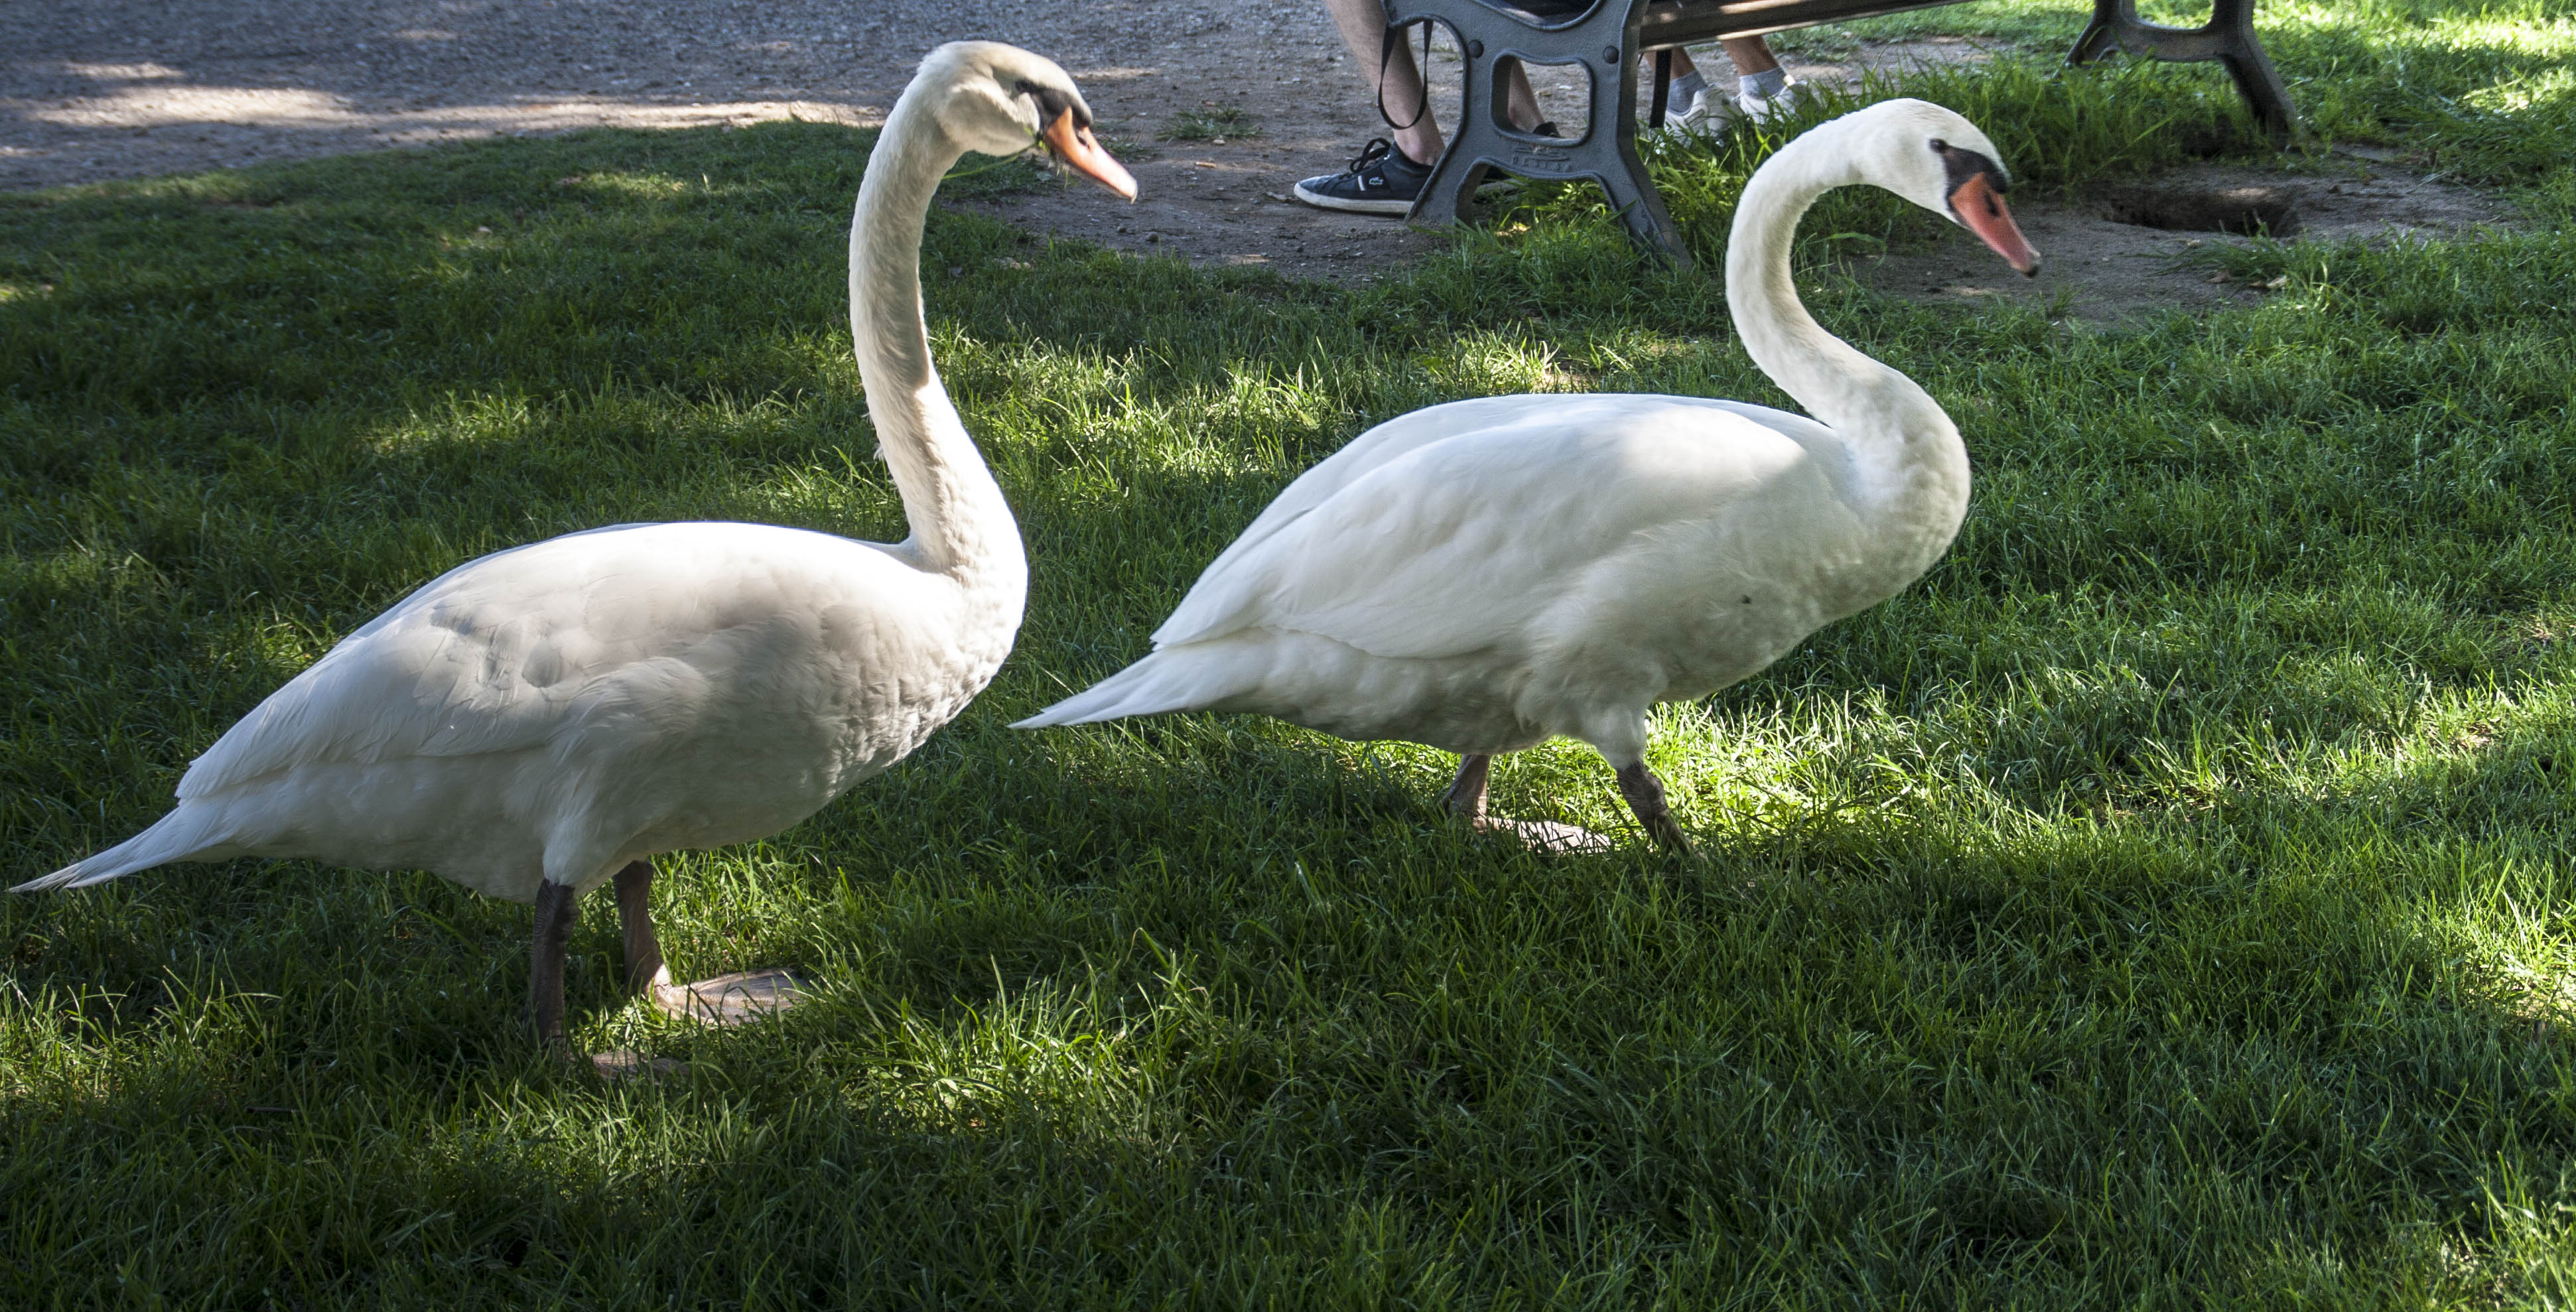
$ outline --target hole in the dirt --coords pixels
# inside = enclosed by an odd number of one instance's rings
[[[2226,127],[2206,125],[2198,128],[2184,130],[2176,145],[2183,155],[2193,158],[2211,158],[2225,154],[2238,146],[2240,138],[2238,133]]]
[[[2294,197],[2286,188],[2254,185],[2234,187],[2144,186],[2116,189],[2101,196],[2103,216],[2115,222],[2170,231],[2206,231],[2252,235],[2265,232],[2278,238],[2296,232],[2301,220]]]

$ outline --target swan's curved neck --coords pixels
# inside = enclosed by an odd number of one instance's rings
[[[1869,181],[1859,161],[1869,156],[1847,119],[1803,134],[1773,156],[1747,183],[1734,218],[1726,261],[1727,295],[1734,322],[1749,354],[1763,371],[1813,415],[1854,443],[1928,444],[1932,448],[1911,454],[1936,460],[1953,451],[1963,496],[1966,459],[1954,426],[1932,398],[1903,374],[1874,360],[1822,329],[1799,302],[1792,275],[1791,250],[1798,223],[1817,198],[1833,188]]]
[[[917,80],[898,101],[883,128],[860,187],[850,241],[849,270],[853,338],[869,412],[908,519],[910,535],[898,550],[923,569],[1008,584],[1000,575],[1025,580],[1025,560],[1013,515],[947,395],[931,360],[919,276],[921,235],[939,179],[966,152],[945,133],[932,111],[932,100],[942,89]]]

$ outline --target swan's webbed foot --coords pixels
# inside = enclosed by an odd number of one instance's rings
[[[687,984],[658,983],[652,990],[653,1003],[665,1014],[721,1026],[738,1025],[792,1008],[804,999],[794,975],[780,968],[759,971],[737,972]]]
[[[1475,832],[1511,836],[1531,850],[1551,854],[1597,854],[1612,850],[1608,837],[1571,825],[1545,820],[1515,820],[1487,815],[1486,794],[1491,762],[1491,754],[1471,754],[1463,757],[1459,774],[1442,799],[1444,808],[1454,817],[1465,822]]]
[[[1497,817],[1477,817],[1469,823],[1476,832],[1508,835],[1516,838],[1530,850],[1553,855],[1579,854],[1596,855],[1610,852],[1614,846],[1608,836],[1565,823],[1541,820],[1515,820]]]
[[[722,1025],[737,1024],[792,1007],[800,999],[793,976],[784,970],[733,973],[689,984],[675,984],[658,944],[649,913],[649,893],[655,871],[649,862],[637,860],[622,869],[613,877],[625,947],[627,988],[646,997],[662,1014]]]
[[[642,995],[662,1014],[723,1025],[736,1024],[791,1007],[797,1000],[794,979],[784,971],[744,972],[686,985],[674,984],[650,917],[649,900],[655,870],[649,861],[637,860],[620,869],[612,879],[624,948],[626,984],[630,992]],[[686,1072],[688,1064],[671,1058],[650,1057],[626,1049],[590,1055],[588,1064],[602,1079],[665,1078]],[[550,1045],[569,1061],[579,1059],[561,1036],[560,951],[558,947],[555,992],[555,1038]],[[544,925],[549,895],[540,892],[540,923]]]
[[[1669,851],[1697,858],[1697,852],[1668,809],[1663,785],[1642,760],[1617,770],[1617,781],[1621,794],[1646,830],[1658,843]]]

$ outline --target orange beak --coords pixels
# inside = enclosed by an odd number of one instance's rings
[[[1952,192],[1949,201],[1956,216],[1992,249],[2026,277],[2036,277],[2042,259],[2024,238],[1985,172],[1971,175]]]
[[[1072,112],[1068,107],[1043,132],[1043,139],[1056,157],[1075,170],[1101,184],[1124,199],[1134,201],[1138,192],[1131,174],[1099,145],[1089,129],[1075,125]]]

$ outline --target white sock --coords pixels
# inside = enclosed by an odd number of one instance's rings
[[[1707,88],[1705,76],[1695,69],[1688,73],[1677,76],[1669,84],[1666,101],[1667,113],[1682,113],[1689,109],[1695,96]]]
[[[1764,100],[1777,96],[1783,92],[1788,84],[1788,76],[1784,69],[1775,68],[1762,73],[1740,76],[1739,81],[1742,94],[1753,99]]]

